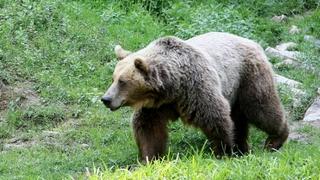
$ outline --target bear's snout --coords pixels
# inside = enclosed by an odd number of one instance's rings
[[[102,97],[101,100],[107,108],[111,108],[110,107],[112,101],[112,98],[110,97]]]

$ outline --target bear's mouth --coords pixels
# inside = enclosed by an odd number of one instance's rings
[[[119,106],[111,106],[108,108],[112,111],[115,111],[119,109],[119,108],[124,106],[126,103],[124,100]]]
[[[119,109],[121,107],[119,106],[120,107],[114,107],[116,108],[113,107],[108,108],[112,111],[115,111]]]

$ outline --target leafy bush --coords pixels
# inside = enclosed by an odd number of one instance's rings
[[[149,12],[153,15],[158,16],[156,17],[162,18],[164,14],[163,13],[164,10],[169,8],[171,3],[172,3],[172,0],[167,1],[167,0],[130,0],[122,0],[121,3],[121,7],[127,9],[131,7],[127,5],[133,4],[137,4],[140,5]]]
[[[170,9],[166,11],[166,16],[168,24],[169,32],[171,32],[177,36],[185,38],[189,38],[195,35],[201,34],[207,32],[213,31],[228,32],[240,35],[244,37],[254,37],[253,32],[254,28],[253,19],[250,17],[245,17],[240,13],[232,8],[233,7],[222,8],[222,6],[218,4],[201,5],[194,8],[190,7],[190,5],[181,3],[177,3]]]
[[[245,0],[247,1],[239,0],[217,0],[217,2],[227,5],[249,10],[259,16],[265,17],[266,16],[271,17],[271,16],[284,14],[289,15],[293,15],[299,13],[301,13],[307,10],[314,9],[320,6],[320,1],[318,0]]]

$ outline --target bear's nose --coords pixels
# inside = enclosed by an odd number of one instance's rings
[[[110,97],[102,97],[101,100],[104,104],[105,106],[110,107],[111,101],[112,103],[112,98]]]

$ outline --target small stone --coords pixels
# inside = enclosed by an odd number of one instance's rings
[[[292,25],[289,31],[290,34],[296,34],[300,33],[301,30],[296,26],[294,25]]]
[[[306,135],[307,134],[303,134],[298,132],[292,131],[294,132],[290,132],[288,139],[295,141],[302,142],[307,142],[308,138]]]
[[[287,59],[283,61],[275,64],[274,65],[275,68],[288,67],[297,67],[301,64],[296,61],[291,60],[293,59]]]
[[[304,40],[312,43],[318,48],[320,48],[320,39],[316,39],[314,36],[306,35],[304,36]]]
[[[283,84],[288,86],[292,88],[296,88],[301,85],[301,83],[291,79],[289,79],[283,76],[276,74],[274,77],[275,81],[279,84]]]
[[[291,91],[293,94],[293,102],[292,106],[295,108],[300,107],[302,104],[302,100],[305,96],[306,98],[307,93],[304,91],[300,89],[296,88],[292,88]]]
[[[267,47],[265,51],[268,56],[271,57],[279,58],[279,59],[283,60],[287,59],[298,60],[299,55],[300,57],[300,52],[294,51],[280,51],[274,48],[270,47]]]
[[[60,135],[60,133],[56,131],[43,131],[43,135],[46,137],[56,137],[56,136]]]
[[[317,89],[317,94],[320,95],[320,88]]]
[[[306,112],[304,117],[303,120],[304,121],[308,122],[313,121],[319,121],[320,124],[320,97],[318,97],[308,109]]]
[[[87,148],[91,147],[87,144],[84,143],[80,145],[82,148]]]
[[[276,46],[275,49],[280,51],[284,51],[291,50],[297,46],[297,44],[293,42],[286,42],[288,43],[283,43]]]
[[[300,89],[299,90],[299,85],[300,87],[301,83],[287,78],[280,75],[275,75],[274,78],[276,83],[280,85],[283,85],[289,88],[292,94],[293,106],[294,108],[301,106],[303,97],[304,97],[308,94],[307,93]]]
[[[296,62],[290,59],[287,59],[282,62],[286,65],[292,65]]]
[[[282,14],[283,15],[277,16],[272,17],[272,20],[276,22],[280,22],[279,23],[284,21],[287,20],[287,16]]]

